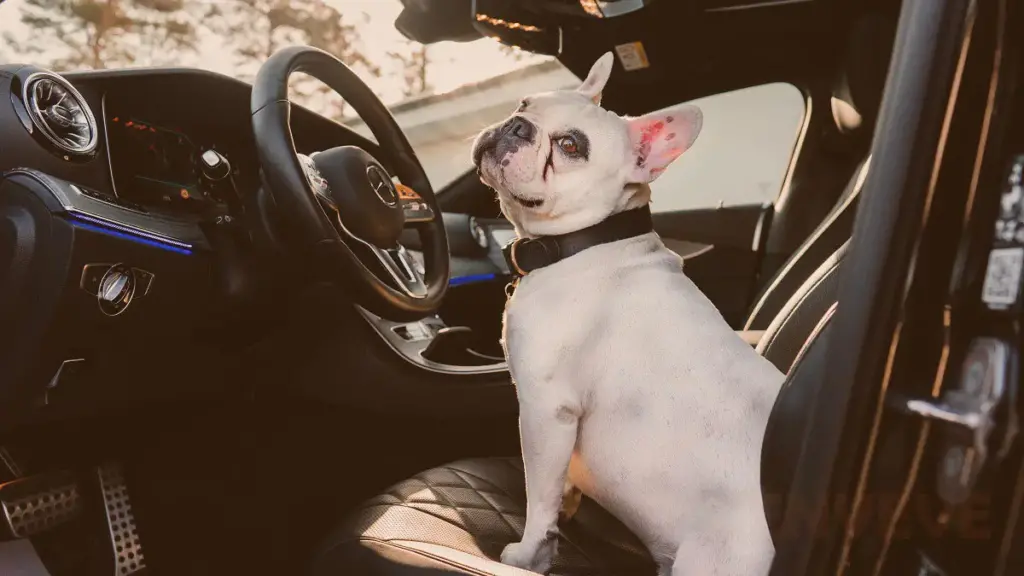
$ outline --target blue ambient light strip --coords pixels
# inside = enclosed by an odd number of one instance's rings
[[[480,274],[457,277],[452,277],[449,282],[449,286],[456,286],[492,280],[496,279],[496,275],[492,273]]]
[[[99,233],[176,253],[187,255],[192,254],[192,245],[169,239],[165,239],[126,227],[106,222],[100,219],[77,213],[70,213],[69,218],[73,226],[94,232]]]

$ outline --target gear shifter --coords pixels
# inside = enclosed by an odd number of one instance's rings
[[[201,154],[201,166],[204,176],[208,179],[215,182],[222,180],[230,175],[231,169],[230,164],[224,156],[211,148]]]

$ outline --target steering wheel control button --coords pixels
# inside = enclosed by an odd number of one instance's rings
[[[92,296],[98,296],[101,281],[104,276],[111,267],[111,264],[88,264],[83,267],[80,283],[80,288]]]
[[[298,158],[304,174],[311,189],[315,194],[326,199],[333,205],[333,201],[331,198],[330,189],[326,180],[320,172],[311,157],[303,154],[297,154]]]
[[[394,187],[402,207],[406,223],[430,222],[435,216],[434,212],[430,207],[414,189],[395,181]]]
[[[110,316],[116,316],[122,313],[130,304],[134,296],[136,285],[135,277],[131,268],[118,264],[109,268],[100,281],[97,296],[97,301],[102,312]]]
[[[413,223],[428,222],[434,219],[434,211],[424,202],[406,201],[402,200],[402,205],[404,216],[406,223]]]

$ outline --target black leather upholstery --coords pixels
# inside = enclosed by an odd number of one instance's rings
[[[778,541],[778,531],[782,526],[782,519],[788,492],[794,476],[809,415],[806,408],[818,393],[824,380],[821,376],[825,371],[825,366],[829,329],[837,305],[834,300],[816,322],[804,345],[800,349],[773,407],[766,429],[762,446],[761,465],[761,481],[763,502],[767,521],[774,540]]]
[[[789,373],[809,334],[813,334],[814,327],[836,301],[838,292],[839,267],[848,249],[848,240],[818,267],[795,292],[793,297],[784,305],[771,323],[758,343],[756,349],[784,373]]]
[[[762,291],[747,319],[744,330],[764,330],[778,315],[808,277],[848,240],[851,234],[860,194],[869,169],[870,159],[866,159],[857,168],[836,204],[822,222],[777,272]]]
[[[878,113],[895,35],[895,25],[892,17],[880,14],[869,14],[861,17],[852,25],[846,48],[844,67],[834,87],[832,100],[833,114],[839,129],[855,149],[865,148],[865,159],[857,165],[832,209],[801,245],[765,285],[757,297],[744,326],[744,330],[763,330],[773,321],[808,276],[815,270],[850,237],[861,190],[866,177],[870,161],[866,152]]]
[[[521,538],[524,526],[526,497],[522,461],[518,458],[490,458],[456,462],[426,471],[396,485],[364,504],[330,537],[315,562],[314,573],[318,576],[349,574],[527,574],[496,562],[503,548]],[[622,524],[592,501],[585,498],[574,517],[560,525],[557,559],[551,574],[562,576],[642,576],[655,573],[656,569],[642,544]]]

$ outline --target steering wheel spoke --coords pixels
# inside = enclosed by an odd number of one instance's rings
[[[388,273],[391,281],[397,284],[400,289],[408,295],[415,298],[424,298],[427,294],[427,288],[423,278],[423,272],[421,266],[403,245],[399,244],[395,247],[384,249],[373,247],[373,252],[383,267]]]

